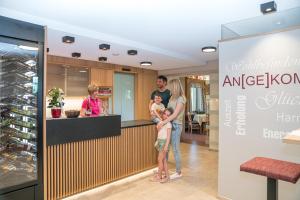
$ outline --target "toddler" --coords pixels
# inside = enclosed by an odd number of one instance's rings
[[[151,117],[153,122],[158,123],[163,120],[161,115],[165,109],[164,105],[160,102],[162,102],[162,98],[157,92],[154,97],[154,102],[151,107]]]

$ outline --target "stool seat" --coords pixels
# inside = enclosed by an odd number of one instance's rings
[[[240,166],[240,171],[242,171],[259,175],[265,176],[269,178],[290,182],[295,184],[298,180],[300,177],[300,164],[284,161],[273,159],[261,157],[256,157],[244,163]]]

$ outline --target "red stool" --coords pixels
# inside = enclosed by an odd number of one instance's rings
[[[300,164],[284,161],[267,158],[261,157],[256,157],[244,163],[240,166],[240,171],[242,171],[259,175],[266,176],[267,178],[267,200],[278,200],[278,180],[286,181],[287,182],[296,183],[300,177]]]

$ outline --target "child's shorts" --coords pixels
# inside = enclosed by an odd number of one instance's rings
[[[167,141],[166,139],[157,139],[157,142],[156,140],[154,147],[155,145],[155,147],[159,152],[163,151],[164,148]],[[168,152],[170,149],[170,144],[168,147]]]

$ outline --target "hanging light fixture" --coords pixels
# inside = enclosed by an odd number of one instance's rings
[[[147,61],[140,62],[140,65],[143,66],[151,66],[152,64],[153,63],[148,61]]]
[[[217,48],[213,46],[206,46],[208,47],[203,47],[202,49],[202,53],[203,52],[207,53],[216,52],[216,50]]]
[[[108,44],[100,44],[99,47],[99,49],[104,50],[109,50],[110,49],[110,45]]]
[[[260,5],[260,9],[263,14],[267,14],[272,12],[276,12],[277,10],[277,3],[276,5],[275,1],[270,1],[272,2],[268,2],[261,4]]]
[[[78,58],[81,57],[81,53],[77,52],[73,52],[72,55],[72,57]]]
[[[98,60],[104,62],[108,61],[107,60],[107,57],[99,57]]]
[[[62,42],[65,43],[70,43],[68,44],[73,43],[75,42],[75,38],[71,36],[65,36],[62,38]]]
[[[137,55],[138,51],[137,53],[137,50],[128,50],[127,54],[128,52],[128,55]]]

